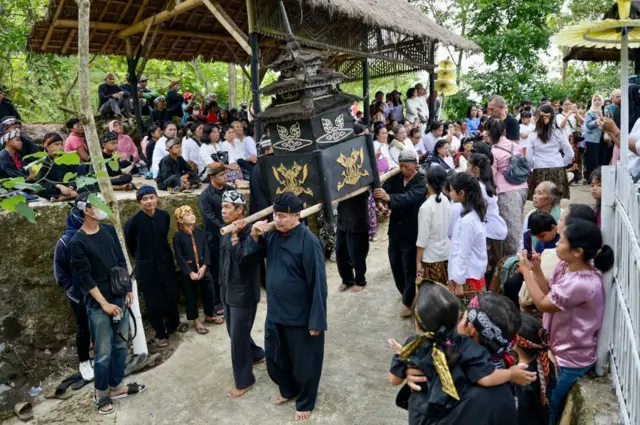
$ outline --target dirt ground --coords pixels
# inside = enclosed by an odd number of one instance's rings
[[[147,384],[147,391],[133,398],[117,401],[117,413],[104,417],[97,415],[92,404],[92,390],[88,385],[67,401],[45,400],[34,408],[34,424],[70,424],[87,423],[110,424],[190,424],[213,423],[220,425],[243,425],[248,424],[279,425],[293,423],[295,405],[291,403],[277,406],[273,403],[278,389],[269,379],[264,363],[255,367],[256,385],[243,397],[232,401],[224,394],[233,386],[229,340],[225,327],[210,325],[210,334],[202,336],[192,331],[178,337],[181,341],[175,354],[161,365],[128,379]],[[398,390],[387,383],[387,373],[392,355],[386,339],[394,338],[402,342],[411,332],[410,322],[399,317],[400,297],[392,280],[386,252],[387,234],[379,230],[376,242],[372,244],[368,259],[368,287],[359,294],[338,292],[340,282],[335,263],[327,262],[329,327],[326,337],[324,366],[317,405],[308,423],[342,425],[400,425],[408,423],[406,412],[396,407],[394,401]],[[266,305],[263,293],[253,333],[255,341],[263,341]],[[590,190],[587,186],[572,186],[572,202],[591,203]],[[16,418],[7,423],[20,423]]]

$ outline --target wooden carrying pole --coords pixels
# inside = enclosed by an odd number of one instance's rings
[[[243,219],[243,221],[247,224],[253,223],[274,213],[273,206],[267,208]],[[371,188],[371,185],[367,185],[332,201],[333,205],[359,195],[367,191]],[[301,219],[317,213],[325,207],[322,202],[305,209],[299,214]],[[380,176],[381,183],[383,183],[390,178],[400,173],[400,169],[396,168]],[[235,226],[233,223],[220,229],[221,235],[226,235],[235,231]],[[275,222],[269,222],[269,230],[273,230],[275,227]]]

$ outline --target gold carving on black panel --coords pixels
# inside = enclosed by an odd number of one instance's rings
[[[288,169],[281,163],[278,168],[272,166],[273,175],[281,186],[276,189],[276,196],[286,192],[291,192],[298,196],[303,193],[313,196],[312,190],[303,186],[307,180],[308,174],[308,163],[301,166],[294,162],[292,167]],[[301,178],[298,177],[302,174]]]
[[[343,180],[337,184],[337,191],[341,190],[346,185],[356,185],[362,176],[369,176],[368,170],[361,171],[364,163],[364,148],[362,147],[358,150],[353,148],[351,154],[348,158],[342,152],[336,161],[345,169],[341,174]]]

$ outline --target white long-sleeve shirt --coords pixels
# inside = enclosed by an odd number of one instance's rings
[[[376,140],[374,140],[374,150],[376,153],[376,155],[379,151],[383,157],[386,158],[389,164],[389,170],[393,169],[398,167],[398,166],[397,162],[395,162],[390,153],[388,145],[380,142]]]
[[[200,145],[196,141],[191,138],[185,137],[182,143],[182,156],[185,161],[193,161],[198,167],[198,173],[202,173],[205,167],[205,164],[200,155]]]
[[[450,225],[452,217],[448,198],[442,194],[440,197],[440,202],[436,202],[436,195],[430,195],[420,208],[418,218],[418,234],[416,246],[424,249],[422,261],[426,263],[435,263],[445,261],[448,259],[450,248],[450,242],[448,238],[448,229]]]
[[[462,204],[454,202],[450,202],[450,209],[452,218],[448,230],[447,234],[450,241],[452,239],[454,230],[457,223],[460,217],[462,209]]]
[[[410,139],[406,138],[403,143],[404,147],[404,149],[399,149],[396,145],[395,147],[395,143],[401,143],[397,141],[397,140],[393,142],[389,148],[389,153],[394,163],[399,164],[399,155],[402,150],[406,149],[410,149],[414,151],[415,153],[415,149]]]
[[[166,149],[166,143],[167,139],[164,135],[155,143],[154,150],[152,156],[152,166],[151,171],[154,178],[157,178],[159,171],[159,166],[160,162],[164,157],[170,155]]]
[[[526,154],[529,166],[532,170],[546,168],[555,168],[567,166],[571,163],[574,157],[574,151],[565,134],[560,129],[554,129],[550,140],[546,143],[542,142],[535,131],[529,135],[528,143]],[[562,148],[564,157],[559,153]]]
[[[420,102],[418,98],[409,98],[405,100],[405,119],[412,123],[419,118],[417,109],[421,107]],[[421,114],[425,113],[422,110]]]
[[[451,240],[448,268],[449,279],[459,285],[464,284],[467,279],[481,279],[485,274],[488,263],[485,225],[475,211],[471,211],[457,220]]]
[[[225,141],[218,142],[217,151],[223,152],[227,152],[229,159],[229,164],[235,164],[239,158],[242,158],[242,150],[238,148],[238,144],[233,145],[229,142]],[[241,142],[240,145],[241,148]]]
[[[487,204],[486,229],[486,237],[492,239],[501,241],[507,238],[508,230],[505,220],[499,215],[499,207],[497,201],[497,196],[489,197],[487,193],[485,184],[483,182],[479,182],[484,200]]]

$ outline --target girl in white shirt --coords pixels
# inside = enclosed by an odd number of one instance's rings
[[[450,245],[447,233],[451,222],[451,214],[448,198],[442,194],[447,177],[446,171],[441,167],[432,167],[427,170],[427,179],[428,195],[427,199],[420,208],[418,218],[418,235],[416,243],[417,249],[416,259],[417,269],[416,283],[420,286],[423,280],[429,280],[441,283],[444,285],[448,284],[448,261]]]
[[[394,138],[389,147],[389,153],[394,163],[398,164],[399,163],[398,159],[400,152],[406,149],[410,149],[415,151],[413,144],[409,138],[406,128],[402,125],[398,125],[392,129],[394,136]]]
[[[529,135],[526,156],[530,167],[533,171],[529,179],[529,188],[528,199],[532,201],[534,191],[538,184],[544,181],[551,181],[556,185],[566,199],[570,199],[570,188],[565,167],[573,162],[574,152],[568,138],[564,132],[555,125],[555,113],[552,106],[546,104],[539,107],[535,131]]]
[[[479,183],[470,173],[462,172],[450,177],[448,181],[452,201],[462,204],[463,208],[460,219],[457,220],[451,240],[448,269],[449,281],[449,289],[460,298],[463,306],[480,292],[484,291],[486,286],[484,275],[486,271],[488,262],[487,253],[485,224],[487,207],[482,195],[482,191]]]
[[[221,154],[217,159],[221,161],[226,158],[227,159],[224,163],[228,181],[236,185],[236,187],[246,187],[248,182],[243,180],[242,172],[236,161],[235,152],[231,145],[227,142],[220,142],[220,133],[217,126],[214,126],[209,134],[208,143],[203,143],[200,147],[200,156],[206,167],[211,168],[215,167],[218,162],[211,156]],[[233,129],[230,129],[231,134],[233,134]]]
[[[175,123],[172,122],[168,122],[163,125],[163,134],[160,138],[156,143],[153,151],[152,158],[152,164],[151,171],[153,174],[153,179],[157,178],[159,170],[159,164],[163,157],[170,155],[166,149],[166,140],[176,137],[177,131],[177,127]]]
[[[479,182],[482,191],[482,195],[487,205],[486,226],[486,239],[488,254],[488,266],[485,275],[485,279],[495,285],[497,290],[500,283],[498,279],[493,280],[494,272],[498,267],[504,256],[504,242],[508,233],[508,228],[504,219],[500,216],[492,168],[489,158],[485,155],[476,153],[471,155],[469,162],[469,171]]]
[[[200,155],[200,141],[204,133],[204,124],[194,122],[188,123],[188,131],[182,143],[182,157],[187,163],[191,162],[197,166],[198,175],[202,176],[205,170],[205,164]]]

